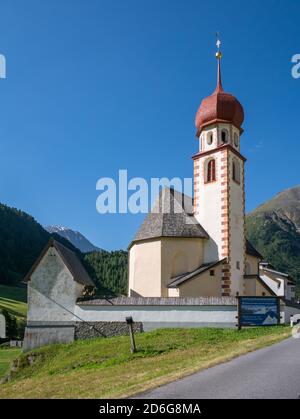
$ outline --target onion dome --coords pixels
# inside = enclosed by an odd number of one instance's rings
[[[216,54],[218,61],[218,70],[217,85],[216,89],[212,95],[203,99],[203,100],[197,112],[195,122],[197,130],[197,135],[198,137],[204,127],[210,124],[218,122],[223,122],[230,123],[240,130],[244,120],[244,113],[243,108],[239,101],[232,95],[223,91],[221,76],[221,59],[222,55],[219,50]]]

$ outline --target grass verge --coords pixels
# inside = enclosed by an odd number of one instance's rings
[[[11,314],[19,318],[25,318],[27,314],[27,297],[26,292],[27,294],[26,288],[9,287],[9,286],[0,285],[0,310],[5,309]]]
[[[10,368],[11,362],[15,359],[20,355],[21,351],[22,350],[14,348],[2,349],[0,347],[0,380],[7,374]]]
[[[192,373],[231,359],[237,356],[278,342],[290,336],[291,332],[290,328],[282,326],[260,328],[244,329],[240,331],[228,329],[163,329],[141,334],[136,336],[138,350],[136,354],[131,355],[129,349],[130,345],[128,336],[103,339],[95,339],[87,341],[78,341],[73,344],[48,346],[20,356],[18,363],[19,367],[12,377],[12,382],[0,385],[0,398],[124,398],[169,382]],[[35,360],[33,364],[28,362],[28,358]]]

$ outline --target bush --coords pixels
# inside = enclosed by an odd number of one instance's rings
[[[26,325],[26,321],[22,319],[23,320],[19,320],[14,316],[4,309],[2,312],[6,320],[6,335],[8,339],[13,340],[23,340]]]

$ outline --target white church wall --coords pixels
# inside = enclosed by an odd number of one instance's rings
[[[31,279],[28,283],[28,323],[37,322],[69,322],[75,320],[73,315],[77,298],[82,294],[83,286],[74,281],[72,276],[54,247],[50,247],[46,254],[32,275]]]
[[[230,218],[229,222],[230,228],[230,241],[231,273],[231,292],[234,296],[237,292],[242,296],[244,292],[244,278],[245,256],[245,247],[244,224],[245,221],[244,216],[244,182],[243,163],[240,158],[236,158],[234,154],[230,151],[229,156],[229,175],[230,197]],[[239,165],[240,169],[240,182],[238,183],[232,179],[232,167],[234,158]]]
[[[170,295],[167,286],[171,281],[171,278],[184,273],[190,272],[198,268],[203,262],[203,243],[204,239],[198,238],[162,238],[161,242],[162,280],[161,278],[162,285],[161,296],[166,297]]]
[[[140,296],[155,297],[161,296],[161,239],[147,241],[146,240],[135,244],[130,248],[129,255],[129,296],[139,294]],[[132,292],[133,289],[134,294]]]
[[[126,317],[132,317],[135,322],[142,322],[144,331],[165,327],[236,327],[237,306],[145,306],[87,306],[77,305],[75,314],[83,320],[89,322],[125,322]]]
[[[216,181],[208,183],[205,183],[204,170],[206,160],[212,158],[211,155],[200,157],[198,161],[199,169],[199,176],[195,180],[195,186],[197,198],[197,207],[195,215],[198,221],[208,233],[211,239],[205,241],[204,256],[204,262],[211,262],[221,259],[222,227],[221,223],[222,205],[221,198],[223,197],[221,192],[222,188],[220,176],[221,164],[221,152],[217,152],[213,156],[216,162]]]

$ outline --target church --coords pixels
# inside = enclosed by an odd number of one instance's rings
[[[245,172],[244,168],[246,160],[241,151],[241,140],[243,132],[244,110],[238,99],[223,89],[221,75],[221,57],[220,44],[218,41],[217,64],[217,84],[214,93],[203,100],[196,114],[195,122],[198,151],[193,157],[194,165],[194,198],[189,197],[172,189],[164,189],[129,246],[129,297],[193,297],[252,296],[275,295],[268,283],[261,278],[259,268],[262,257],[246,238],[245,225]]]
[[[128,333],[126,319],[133,319],[135,331],[144,331],[167,327],[237,327],[237,319],[239,315],[238,296],[263,297],[275,296],[280,298],[281,323],[289,323],[291,314],[300,314],[300,308],[293,305],[295,297],[293,279],[269,265],[247,239],[245,229],[245,158],[241,152],[240,143],[243,132],[244,111],[239,101],[232,95],[223,90],[221,75],[221,50],[216,53],[218,67],[216,88],[212,95],[203,100],[196,114],[196,135],[199,151],[193,156],[194,168],[194,196],[190,197],[171,188],[163,189],[128,248],[128,296],[90,296],[90,289],[95,287],[93,280],[86,271],[78,255],[53,239],[46,246],[26,277],[28,296],[28,313],[23,350],[26,351],[46,344],[71,342],[75,339],[86,339],[102,336],[112,336]]]

